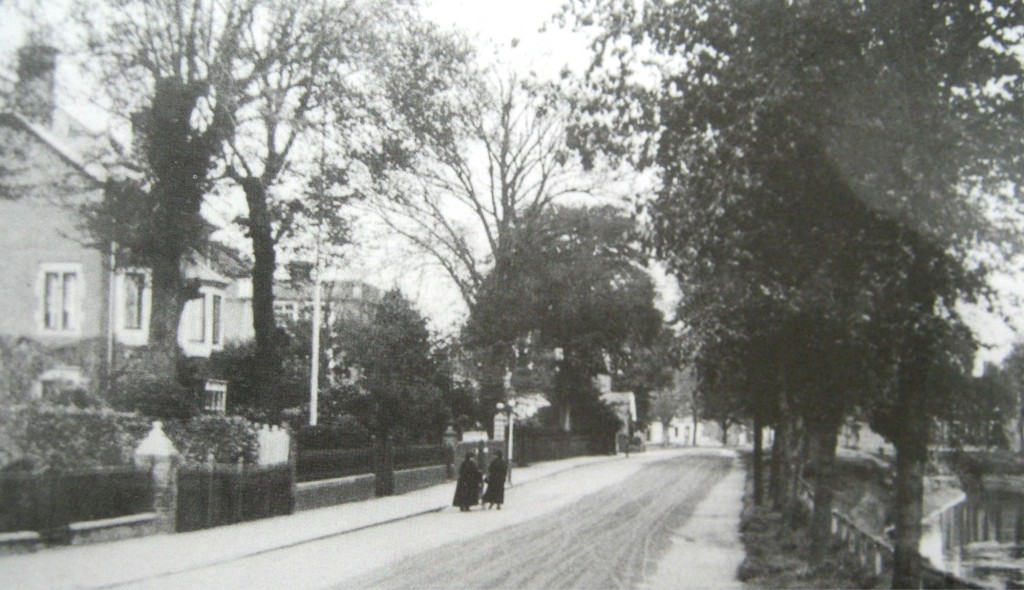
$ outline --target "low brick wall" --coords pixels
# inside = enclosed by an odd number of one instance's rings
[[[79,545],[120,540],[150,535],[156,533],[158,528],[157,515],[151,512],[105,519],[72,523],[68,524],[69,544],[74,545]]]
[[[375,497],[375,476],[370,474],[299,483],[296,487],[295,511],[322,508],[349,502],[366,500]],[[395,471],[395,489],[397,495],[443,483],[448,481],[447,468],[442,465]]]
[[[41,536],[36,532],[24,531],[14,532],[0,533],[0,556],[34,552],[42,546]]]
[[[364,500],[374,497],[375,483],[375,478],[373,474],[366,474],[353,476],[308,482],[304,482],[296,484],[295,511],[307,510],[326,507],[348,502]]]
[[[401,494],[444,483],[448,480],[446,466],[431,466],[419,468],[397,471],[395,474],[395,487],[396,493]]]

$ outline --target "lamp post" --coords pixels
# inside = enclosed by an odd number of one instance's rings
[[[515,399],[510,399],[507,404],[500,402],[496,403],[496,409],[500,412],[507,413],[508,417],[507,423],[508,427],[507,449],[508,479],[510,485],[512,482],[512,466],[514,445]]]

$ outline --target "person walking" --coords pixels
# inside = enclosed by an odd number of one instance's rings
[[[460,467],[458,480],[453,501],[453,506],[458,506],[462,512],[470,511],[470,507],[475,505],[479,502],[482,479],[482,475],[473,458],[473,453],[467,453]]]
[[[501,452],[499,450],[488,466],[487,485],[487,489],[483,496],[483,501],[488,509],[495,506],[500,510],[504,500],[504,489],[508,471],[508,465],[502,458]]]

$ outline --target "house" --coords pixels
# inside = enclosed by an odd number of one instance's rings
[[[600,399],[613,409],[621,422],[621,426],[618,434],[629,437],[635,433],[634,425],[638,419],[635,394],[631,392],[615,392],[611,390],[611,377],[607,375],[599,375],[593,380],[600,394]]]
[[[380,289],[361,281],[353,280],[330,280],[321,282],[321,300],[323,321],[328,325],[332,325],[341,320],[359,323],[369,323],[384,294]],[[291,281],[275,287],[274,313],[279,325],[302,320],[308,321],[312,315],[314,296],[312,281],[300,282]]]
[[[149,344],[149,327],[152,302],[150,269],[120,264],[115,243],[97,243],[84,229],[79,211],[82,205],[103,198],[103,184],[117,169],[114,151],[103,147],[108,144],[58,107],[54,95],[57,53],[51,48],[37,45],[20,49],[16,77],[0,75],[0,230],[0,307],[0,334],[18,341],[39,342],[54,360],[52,367],[42,374],[32,394],[37,397],[68,382],[81,386],[110,374],[117,359]],[[224,253],[195,252],[185,264],[186,277],[198,283],[199,297],[186,303],[179,327],[178,341],[186,356],[207,357],[240,331],[233,323],[243,319],[229,303],[241,273],[225,271]]]
[[[692,446],[696,443],[699,447],[703,441],[706,445],[709,441],[704,431],[704,423],[700,421],[694,422],[691,415],[681,417],[675,417],[667,424],[660,421],[652,422],[648,427],[646,434],[646,441],[651,444],[660,445]],[[694,434],[696,431],[696,439]]]

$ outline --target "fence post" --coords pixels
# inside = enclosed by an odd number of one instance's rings
[[[153,482],[154,511],[157,516],[156,526],[157,532],[172,533],[176,531],[177,499],[177,472],[180,456],[173,444],[162,430],[162,422],[155,421],[146,437],[141,441],[134,454],[134,463],[140,467],[149,468]]]
[[[245,471],[244,458],[240,456],[237,460],[235,474],[236,480],[233,489],[234,502],[233,511],[234,513],[232,522],[242,522],[244,519],[244,513],[242,504],[246,493],[250,489],[250,484]],[[260,517],[265,517],[269,514],[261,514]]]
[[[208,466],[207,473],[207,480],[206,525],[208,529],[214,527],[214,489],[215,467],[215,457],[212,451],[207,454],[206,462]]]

